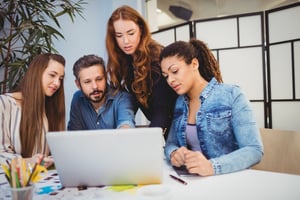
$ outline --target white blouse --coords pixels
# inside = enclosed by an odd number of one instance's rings
[[[1,163],[7,159],[11,159],[11,158],[21,154],[21,147],[19,131],[20,132],[21,111],[21,107],[17,103],[10,93],[6,93],[8,94],[0,95],[0,161]],[[44,119],[44,129],[41,140],[42,140],[42,146],[38,150],[36,146],[33,154],[40,153],[48,155],[49,153],[49,148],[46,142],[45,134],[48,130],[48,122],[46,116]]]

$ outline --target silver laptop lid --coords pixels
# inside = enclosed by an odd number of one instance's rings
[[[56,168],[63,186],[67,187],[86,186],[116,185],[125,184],[154,184],[161,183],[163,170],[163,136],[161,128],[132,128],[130,129],[118,129],[71,131],[51,132],[47,133],[47,138],[51,152],[54,158]]]

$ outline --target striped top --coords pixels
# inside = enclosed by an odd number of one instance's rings
[[[19,133],[20,131],[21,111],[21,107],[17,103],[10,93],[6,93],[8,94],[0,95],[0,161],[1,163],[7,159],[11,159],[11,158],[21,154],[21,146]],[[46,116],[44,119],[44,129],[41,140],[41,147],[35,147],[33,154],[40,153],[48,155],[49,153],[49,148],[46,142],[45,134],[48,130],[48,122]]]

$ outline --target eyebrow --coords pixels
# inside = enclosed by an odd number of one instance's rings
[[[58,72],[57,72],[53,70],[52,71],[48,71],[54,73],[57,75],[58,75]],[[60,76],[65,76],[65,73],[62,75]]]
[[[131,29],[127,30],[126,33],[137,30],[134,28]],[[115,31],[115,34],[122,34],[122,32],[119,32]]]
[[[171,71],[169,70],[175,65],[177,64],[171,64],[167,69],[167,71]],[[162,71],[162,74],[166,74],[167,73]]]
[[[174,65],[177,65],[175,64],[171,64],[168,68],[167,70],[169,71]]]

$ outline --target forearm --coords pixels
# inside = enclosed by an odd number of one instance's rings
[[[210,159],[216,175],[221,174],[229,173],[246,169],[257,163],[261,160],[263,153],[255,148],[251,147],[244,147],[226,155],[221,156],[217,158]]]

